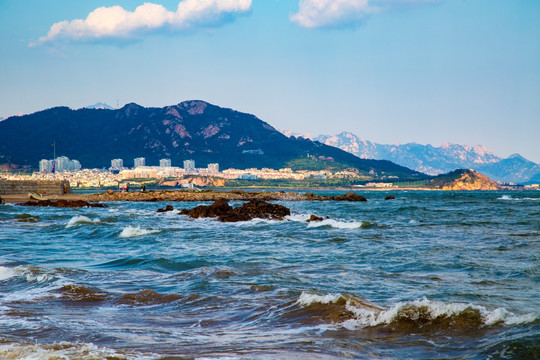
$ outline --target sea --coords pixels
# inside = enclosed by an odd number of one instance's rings
[[[362,192],[368,202],[277,202],[290,208],[292,213],[283,221],[255,220],[236,223],[221,223],[214,219],[191,219],[178,213],[181,208],[191,208],[202,203],[108,202],[106,208],[61,209],[0,205],[0,359],[350,359],[540,359],[540,191],[505,192],[394,191],[395,200],[383,200],[390,192]],[[325,218],[322,222],[306,222],[312,214]],[[174,207],[172,212],[158,213],[168,203]]]

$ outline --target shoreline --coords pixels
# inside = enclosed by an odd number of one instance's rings
[[[223,198],[229,201],[248,201],[254,199],[259,199],[267,201],[333,201],[333,197],[315,193],[329,192],[375,192],[430,191],[428,192],[438,191],[483,191],[481,190],[447,190],[424,188],[371,188],[361,189],[339,188],[334,189],[329,188],[327,189],[296,189],[296,191],[277,190],[265,191],[261,189],[258,191],[250,191],[251,189],[240,190],[214,191],[216,190],[202,191],[151,190],[146,192],[132,191],[134,192],[121,192],[119,191],[111,193],[105,192],[81,193],[71,193],[62,195],[58,195],[57,200],[100,202],[128,201],[143,202],[162,202],[166,201],[187,202],[214,201],[218,199]],[[9,194],[0,196],[5,202],[14,204],[27,202],[31,200],[27,194]],[[498,191],[496,190],[484,190],[487,191]]]

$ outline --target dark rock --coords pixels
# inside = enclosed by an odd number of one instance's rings
[[[357,194],[353,192],[349,192],[347,193],[342,195],[334,196],[333,199],[335,201],[367,201],[367,199],[363,196]]]
[[[209,206],[201,205],[189,210],[183,208],[180,213],[193,218],[200,218],[217,217],[220,222],[229,222],[248,221],[255,218],[259,218],[277,220],[282,220],[285,216],[290,215],[290,210],[284,206],[276,204],[272,204],[262,200],[253,199],[239,207],[233,209],[225,199],[219,199]]]
[[[209,206],[203,205],[198,206],[188,211],[188,215],[193,218],[201,218],[214,217],[218,217],[225,214],[229,212],[233,209],[228,203],[225,199],[219,199]]]
[[[318,221],[322,221],[325,220],[321,217],[317,217],[316,215],[311,215],[309,219],[308,218],[307,222]]]
[[[285,216],[290,215],[290,209],[284,206],[276,204],[272,204],[262,200],[257,200],[255,199],[245,203],[240,207],[235,208],[225,214],[218,217],[218,220],[222,222],[230,222],[247,221],[256,218],[275,220],[283,220]]]
[[[173,211],[174,209],[172,205],[166,205],[165,209],[161,208],[160,207],[157,211],[158,213],[165,212]]]
[[[108,206],[100,203],[90,203],[86,201],[82,200],[71,200],[62,199],[58,200],[51,200],[29,201],[19,205],[25,206],[46,207],[73,208],[92,207],[99,207],[103,208]]]
[[[385,200],[390,200],[395,199],[394,195],[391,194],[387,196],[386,195]]]

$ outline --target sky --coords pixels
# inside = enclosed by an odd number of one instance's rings
[[[29,113],[57,106],[67,106],[75,109],[101,102],[120,107],[131,102],[150,107],[161,107],[195,99],[253,114],[277,128],[302,133],[331,135],[347,131],[374,142],[388,144],[413,142],[438,146],[445,142],[485,146],[503,158],[518,153],[540,164],[540,0],[145,0],[0,0],[0,117]]]

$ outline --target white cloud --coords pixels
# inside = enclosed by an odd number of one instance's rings
[[[137,7],[133,12],[126,10],[120,6],[102,7],[96,9],[89,14],[86,19],[76,19],[69,21],[65,20],[52,25],[47,35],[40,38],[38,43],[43,43],[59,39],[82,40],[91,40],[107,38],[130,38],[140,33],[167,27],[173,30],[182,30],[191,29],[201,26],[217,26],[228,15],[247,12],[251,6],[251,0],[184,0],[179,2],[177,10],[173,12],[158,4],[146,3]]]
[[[306,28],[333,27],[338,27],[354,25],[362,21],[369,15],[395,9],[408,7],[420,4],[441,2],[443,0],[300,0],[298,12],[291,16],[291,20]]]

